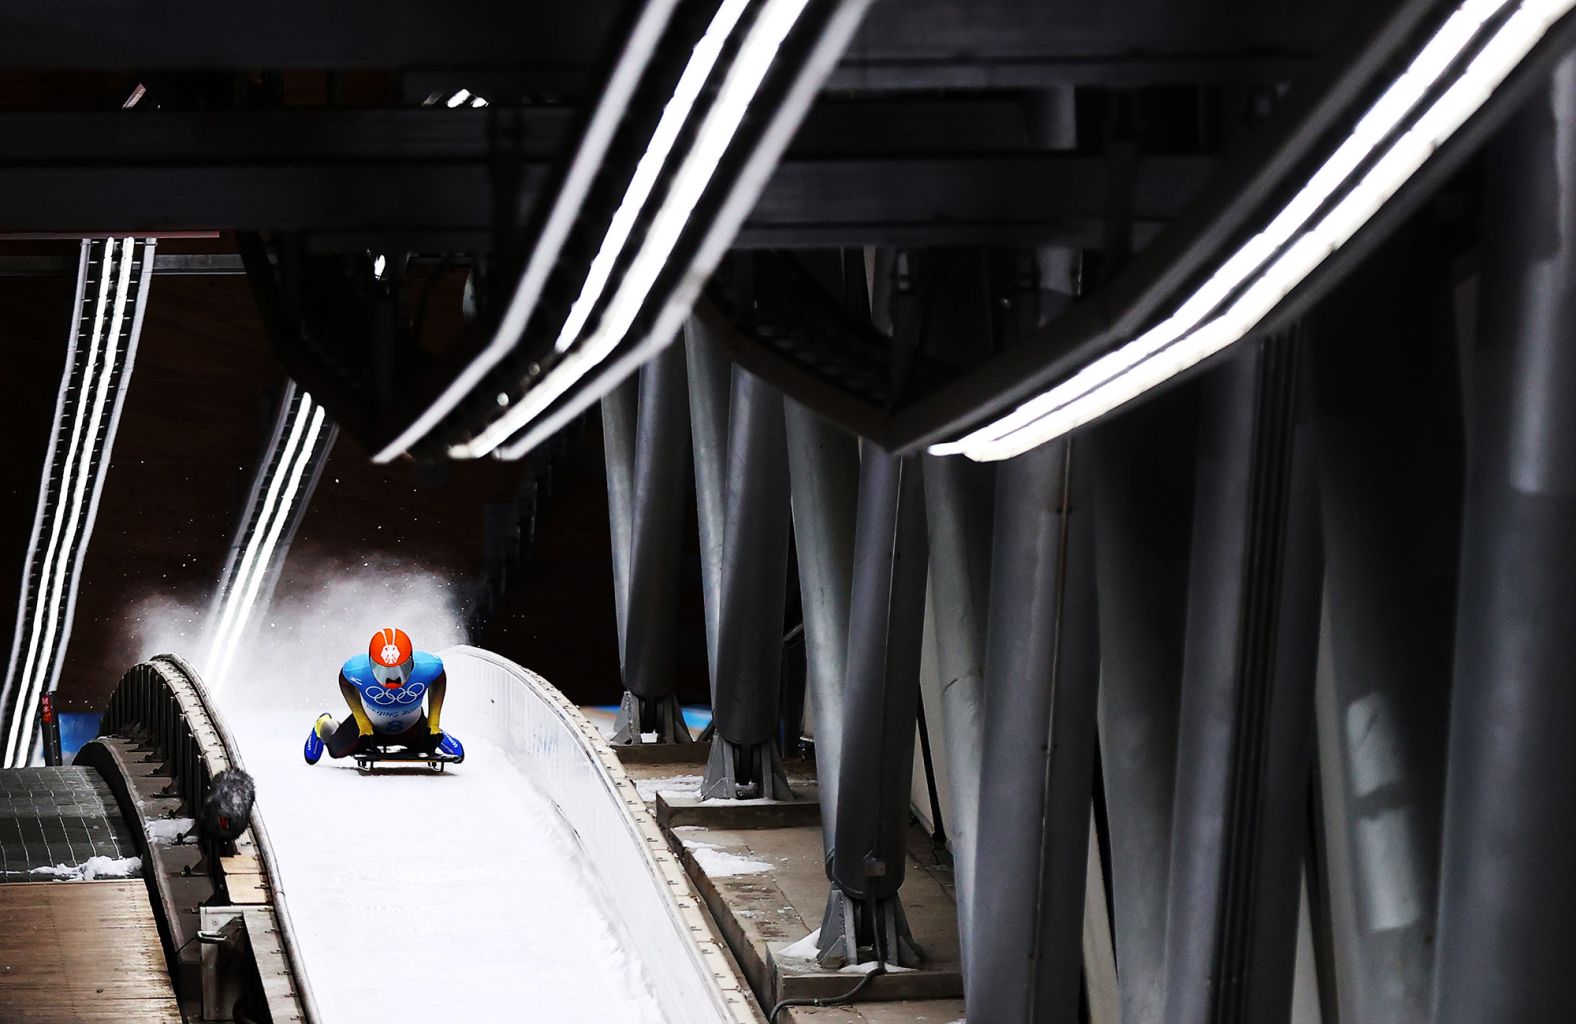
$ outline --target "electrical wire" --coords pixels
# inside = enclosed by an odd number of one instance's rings
[[[876,977],[887,973],[885,960],[878,960],[876,966],[857,984],[845,994],[830,998],[817,998],[803,997],[779,1000],[768,1013],[768,1024],[774,1024],[779,1013],[786,1008],[796,1006],[823,1007],[854,1002]]]

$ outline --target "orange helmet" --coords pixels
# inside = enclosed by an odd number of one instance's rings
[[[374,676],[386,687],[395,688],[402,686],[409,679],[414,666],[413,647],[409,637],[403,630],[391,626],[378,631],[371,638],[368,651]]]

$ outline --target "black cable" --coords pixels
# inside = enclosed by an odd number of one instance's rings
[[[819,1008],[831,1005],[855,1002],[859,994],[879,975],[887,974],[885,961],[878,961],[876,966],[850,990],[843,995],[829,999],[805,997],[781,1000],[772,1007],[767,1018],[769,1024],[774,1024],[778,1015],[783,1009],[793,1006],[809,1006]]]

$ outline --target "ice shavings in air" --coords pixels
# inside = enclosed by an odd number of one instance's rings
[[[32,868],[30,874],[62,881],[89,881],[101,878],[128,878],[137,874],[141,868],[140,857],[114,858],[103,856],[94,856],[75,866],[63,864]]]

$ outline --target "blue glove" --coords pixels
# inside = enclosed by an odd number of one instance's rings
[[[445,732],[441,736],[438,746],[439,752],[457,759],[457,763],[464,760],[464,749],[461,743],[451,735]]]

